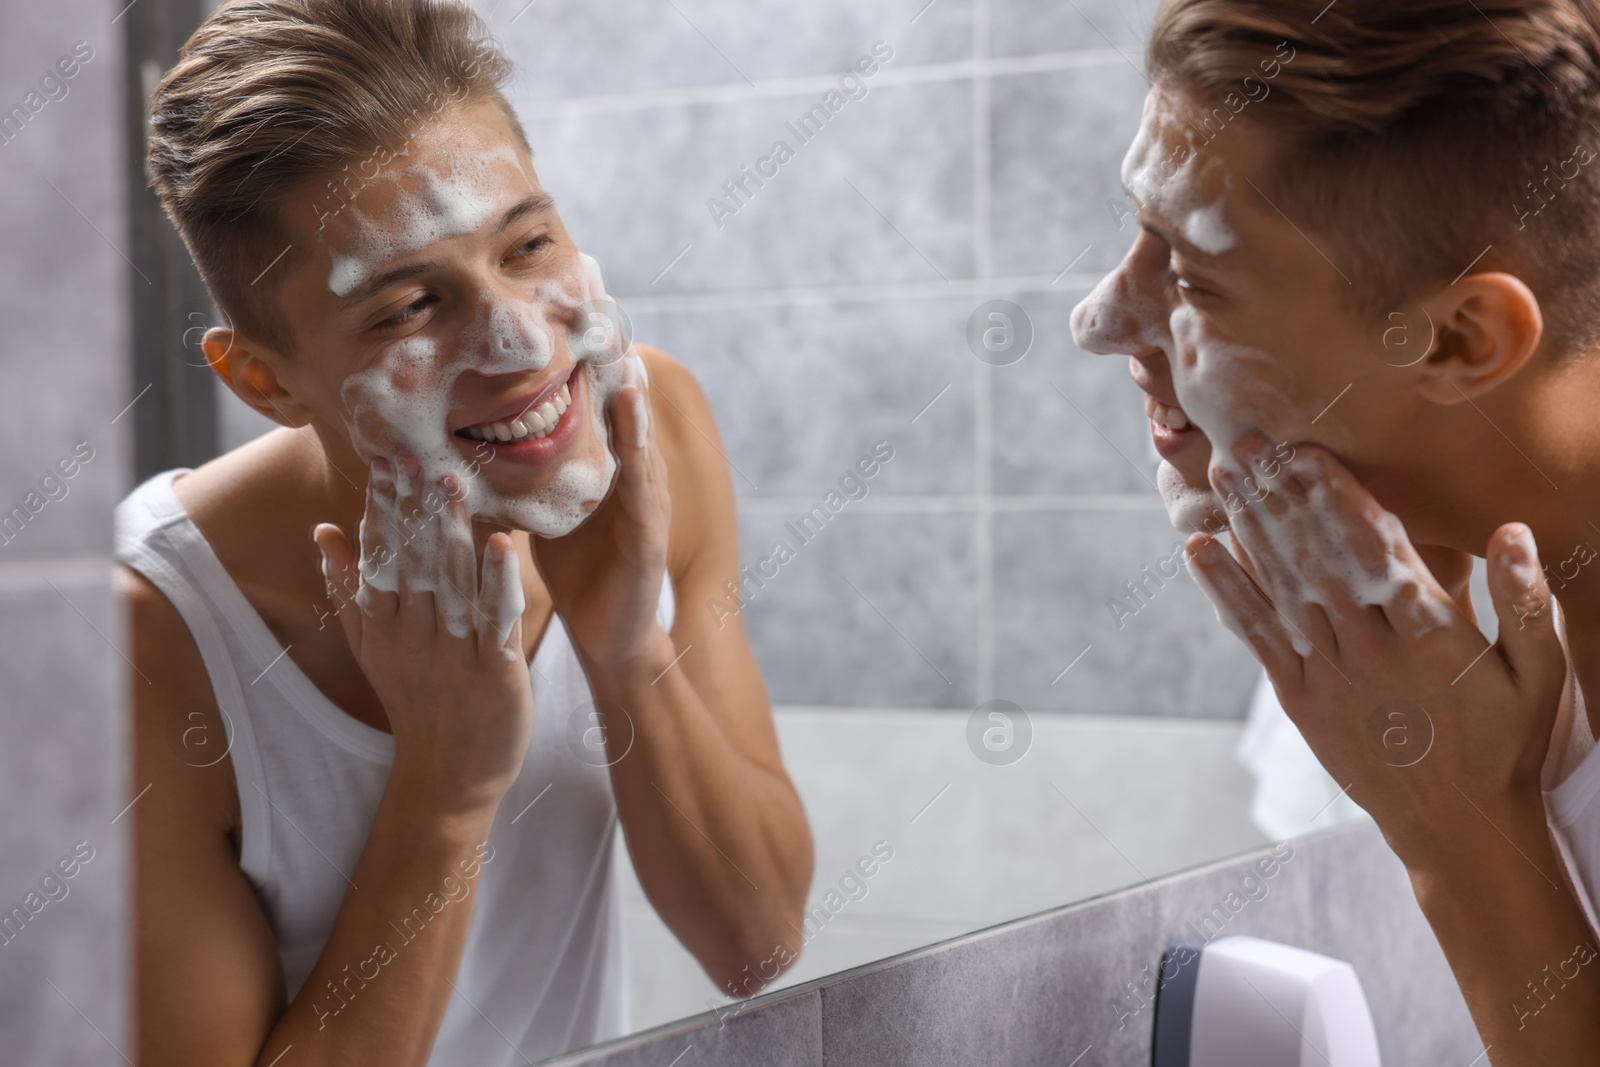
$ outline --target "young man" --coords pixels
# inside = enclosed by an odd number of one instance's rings
[[[1494,1067],[1600,1063],[1600,965],[1592,921],[1600,876],[1600,566],[1590,566],[1600,545],[1600,165],[1600,7],[1591,0],[1167,0],[1148,48],[1153,87],[1122,173],[1143,229],[1124,261],[1075,311],[1074,336],[1084,350],[1125,356],[1147,399],[1169,513],[1189,538],[1192,571],[1226,621],[1261,658],[1284,706],[1328,770],[1375,819],[1403,863],[1456,974]],[[1486,649],[1465,592],[1472,555],[1484,555],[1501,639]],[[1212,539],[1227,526],[1233,552]]]
[[[153,97],[152,181],[230,325],[206,333],[207,358],[236,394],[284,427],[197,470],[152,478],[119,509],[118,547],[134,632],[138,1023],[143,1063],[177,1064],[522,1064],[618,1034],[626,1023],[611,846],[619,820],[647,896],[720,988],[749,993],[751,965],[793,960],[812,858],[806,819],[780,761],[766,693],[742,630],[672,606],[719,596],[738,571],[732,492],[707,402],[689,373],[661,352],[633,349],[534,173],[524,135],[500,91],[511,69],[467,6],[413,0],[242,0],[222,6],[194,35]]]

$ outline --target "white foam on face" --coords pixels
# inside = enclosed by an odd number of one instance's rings
[[[1303,513],[1259,525],[1274,553],[1291,565],[1295,588],[1278,590],[1303,602],[1328,606],[1349,595],[1362,605],[1392,607],[1402,603],[1417,620],[1429,626],[1447,626],[1454,616],[1450,603],[1423,596],[1403,600],[1400,595],[1425,578],[1411,561],[1407,534],[1399,518],[1384,510],[1357,519],[1376,534],[1381,557],[1362,559],[1339,533],[1351,526],[1346,510],[1325,481],[1316,480],[1307,489]],[[1260,482],[1260,474],[1234,458],[1231,445],[1270,420],[1280,423],[1298,407],[1291,395],[1282,362],[1263,351],[1220,338],[1197,308],[1179,304],[1170,317],[1174,359],[1185,370],[1173,377],[1181,407],[1212,441],[1211,465]],[[1297,653],[1308,654],[1302,637],[1292,634]]]
[[[1125,262],[1103,280],[1074,309],[1071,322],[1074,343],[1085,352],[1131,354],[1150,348],[1159,348],[1170,351],[1171,345],[1167,306],[1161,298],[1137,289]]]
[[[486,224],[499,202],[495,194],[503,187],[496,170],[508,165],[521,172],[520,160],[510,145],[502,144],[476,152],[457,152],[442,156],[440,168],[416,160],[386,178],[385,184],[396,198],[379,220],[363,214],[353,202],[340,213],[349,216],[348,241],[333,256],[328,286],[337,296],[346,296],[384,262],[418,251],[438,241],[471,233]]]
[[[1227,220],[1224,206],[1221,201],[1193,208],[1185,215],[1181,224],[1181,231],[1187,240],[1201,250],[1211,255],[1221,255],[1238,245],[1238,239]]]
[[[1074,343],[1085,352],[1132,355],[1156,347],[1169,354],[1174,351],[1167,304],[1159,297],[1140,291],[1126,262],[1105,278],[1074,309],[1071,323]],[[1173,527],[1185,531],[1202,531],[1218,507],[1209,486],[1193,486],[1174,466],[1156,453],[1153,442],[1146,438],[1157,467],[1158,487]]]
[[[1208,254],[1219,255],[1237,246],[1238,238],[1228,222],[1224,200],[1234,184],[1214,152],[1208,153],[1190,126],[1181,120],[1175,101],[1159,88],[1147,96],[1142,124],[1121,165],[1124,183],[1148,210],[1174,224],[1188,241]],[[1162,293],[1142,290],[1127,261],[1100,283],[1074,310],[1072,327],[1075,344],[1087,352],[1130,354],[1157,347],[1173,357],[1175,350],[1170,300]],[[1170,463],[1160,459],[1157,480],[1173,526],[1183,530],[1199,530],[1214,515],[1216,503],[1208,487],[1191,485]],[[1180,142],[1188,146],[1188,155],[1181,167],[1175,164],[1174,147]],[[1201,429],[1208,429],[1184,404],[1186,412]]]
[[[1124,183],[1148,211],[1171,222],[1185,239],[1205,253],[1218,256],[1238,246],[1238,238],[1228,220],[1225,204],[1233,177],[1226,173],[1219,157],[1184,119],[1182,104],[1158,87],[1147,95],[1143,120],[1123,163]],[[1171,146],[1176,138],[1187,144],[1188,154],[1178,165]]]
[[[1173,465],[1158,456],[1157,484],[1170,524],[1182,533],[1209,532],[1208,521],[1213,529],[1217,525],[1218,503],[1210,488],[1191,485]]]
[[[352,441],[358,453],[368,461],[405,451],[419,458],[428,487],[450,472],[461,479],[472,518],[551,537],[565,536],[585,520],[606,496],[616,471],[606,418],[611,399],[628,384],[645,385],[643,360],[616,330],[587,325],[566,340],[582,379],[582,387],[573,389],[573,404],[586,403],[584,411],[570,411],[564,418],[581,417],[593,427],[599,449],[564,459],[539,489],[513,496],[496,489],[484,471],[466,472],[470,463],[448,425],[452,402],[463,375],[543,371],[553,359],[558,317],[580,322],[579,307],[606,298],[597,262],[581,254],[575,273],[541,284],[534,298],[490,297],[480,309],[479,322],[464,333],[460,352],[447,352],[429,338],[410,338],[393,344],[373,364],[348,378],[343,389]]]
[[[1199,427],[1213,443],[1211,465],[1240,469],[1232,456],[1232,446],[1243,436],[1270,421],[1281,422],[1285,414],[1294,410],[1282,361],[1261,350],[1221,338],[1203,312],[1189,304],[1179,303],[1170,313],[1167,327],[1173,346],[1168,350],[1173,363],[1173,380],[1178,402],[1192,423]]]
[[[1136,354],[1157,347],[1169,357],[1176,398],[1189,420],[1211,440],[1211,468],[1225,468],[1244,478],[1256,474],[1233,458],[1232,447],[1242,436],[1265,425],[1281,426],[1304,406],[1293,400],[1293,384],[1281,359],[1223,336],[1195,305],[1144,289],[1126,260],[1073,310],[1074,343],[1087,352]],[[1228,222],[1224,203],[1232,182],[1215,150],[1208,153],[1172,102],[1157,89],[1147,98],[1144,119],[1123,164],[1124,182],[1150,211],[1178,225],[1185,238],[1206,253],[1221,254],[1239,244]],[[1308,603],[1330,604],[1337,595],[1353,595],[1361,604],[1389,606],[1419,578],[1409,562],[1405,528],[1387,511],[1372,524],[1384,552],[1380,560],[1363,561],[1328,534],[1341,520],[1328,487],[1314,485],[1301,523],[1264,523],[1274,552],[1295,565],[1297,588],[1279,591]],[[1158,472],[1159,487],[1174,526],[1195,531],[1216,513],[1216,500],[1209,488],[1190,484],[1176,468],[1163,460]],[[1405,600],[1414,614],[1431,625],[1448,624],[1451,608],[1425,596]],[[1189,158],[1173,170],[1171,146],[1180,141],[1189,145]],[[1301,655],[1313,652],[1302,635],[1290,634]]]

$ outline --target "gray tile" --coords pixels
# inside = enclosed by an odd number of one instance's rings
[[[820,1067],[820,1006],[817,992],[784,993],[729,1006],[709,1018],[699,1017],[581,1053],[546,1062],[552,1067],[669,1067],[737,1067],[757,1063],[779,1067]]]
[[[1131,511],[1011,512],[995,515],[995,630],[998,695],[1032,709],[1142,715],[1242,717],[1260,669],[1236,638],[1216,621],[1213,609],[1182,566],[1182,537],[1168,525],[1164,510]],[[1138,579],[1149,592],[1138,602],[1128,595],[1123,584]],[[1056,678],[1088,645],[1093,647],[1063,676]],[[1122,603],[1129,614],[1113,611],[1111,601]]]
[[[0,258],[0,315],[6,323],[6,359],[0,362],[0,396],[8,399],[0,426],[0,450],[8,459],[0,473],[0,517],[21,506],[27,518],[14,540],[0,545],[0,560],[107,550],[110,538],[104,515],[120,491],[117,429],[108,424],[125,402],[126,372],[118,354],[126,351],[129,264],[122,185],[123,153],[119,36],[99,4],[76,2],[15,12],[0,43],[0,68],[9,72],[0,110],[9,110],[86,37],[95,53],[66,84],[66,96],[46,103],[0,151],[0,232],[6,233],[6,255]],[[59,482],[53,466],[83,440],[96,458],[70,480]]]
[[[833,1067],[982,1063],[1066,1063],[1081,1055],[1080,1067],[1148,1064],[1154,1011],[1141,1006],[1135,992],[1148,967],[1154,973],[1166,948],[1190,935],[1189,925],[1216,908],[1225,908],[1226,921],[1212,920],[1212,936],[1248,934],[1302,945],[1307,937],[1308,877],[1303,865],[1292,859],[1269,880],[1250,883],[1255,900],[1228,910],[1229,895],[1253,869],[1244,860],[1029,919],[831,982],[822,988],[824,1064]]]
[[[881,441],[889,442],[895,456],[865,487],[869,494],[970,493],[974,490],[973,361],[962,340],[969,303],[945,299],[902,300],[640,312],[633,316],[637,338],[676,354],[696,375],[712,403],[740,496],[820,498]],[[939,402],[918,417],[937,396]]]
[[[1138,128],[1147,87],[1140,74],[1114,58],[1104,64],[1055,72],[995,78],[992,91],[992,231],[994,271],[997,276],[1056,275],[1082,254],[1073,270],[1080,272],[1104,271],[1118,263],[1134,240],[1137,223],[1112,210],[1112,202],[1126,207],[1120,180],[1121,161]]]
[[[747,515],[741,520],[743,559],[749,566],[770,555],[779,539],[794,549],[795,557],[748,600],[743,616],[773,699],[777,703],[907,707],[972,707],[975,703],[975,584],[972,518],[958,513],[910,514],[851,512],[846,508],[806,543],[787,527],[800,517],[777,514]],[[681,605],[680,610],[713,610],[709,605]]]
[[[1081,288],[1055,293],[1028,293],[1009,296],[1029,315],[1035,334],[1034,348],[1018,363],[992,371],[993,483],[996,492],[1016,494],[1051,493],[1157,493],[1155,475],[1158,460],[1150,436],[1149,422],[1143,411],[1143,394],[1130,378],[1126,359],[1086,354],[1073,345],[1070,326],[1071,309],[1086,294]]]
[[[971,0],[938,0],[911,23],[926,0],[829,0],[804,6],[766,0],[737,5],[711,0],[626,0],[599,5],[578,0],[479,0],[478,6],[519,68],[517,91],[528,99],[549,100],[707,85],[732,85],[844,71],[880,39],[895,50],[891,67],[964,59],[971,55]]]
[[[991,0],[990,51],[997,56],[1115,47],[1131,63],[1144,68],[1143,47],[1147,41],[1159,0],[1074,0],[1066,4],[1045,0]]]
[[[6,962],[0,969],[0,1031],[6,1035],[8,1061],[41,1065],[108,1063],[119,1060],[110,1043],[132,1053],[126,1007],[121,995],[126,960],[123,825],[110,822],[125,803],[123,719],[118,711],[124,679],[122,662],[90,625],[114,640],[118,634],[108,582],[107,567],[44,570],[59,592],[35,578],[24,585],[11,567],[0,573],[0,766],[0,803],[10,815],[0,826],[0,913],[20,906],[46,873],[83,841],[93,854],[66,885],[66,895],[43,906],[3,948]]]
[[[970,87],[965,81],[906,86],[874,85],[862,99],[847,103],[803,144],[786,126],[823,98],[821,93],[533,119],[528,123],[541,179],[555,197],[577,243],[602,262],[611,292],[622,296],[712,290],[920,281],[969,276],[972,269]],[[796,154],[750,195],[732,217],[715,218],[707,205],[745,165],[755,167],[781,138]]]
[[[1356,969],[1372,1009],[1384,1063],[1400,1066],[1472,1063],[1483,1047],[1444,954],[1417,903],[1406,871],[1374,826],[1317,838],[1303,846],[1310,853],[1313,874],[1312,949],[1349,961]]]
[[[1070,1062],[1089,1046],[1097,1046],[1080,1064],[1117,1061],[1090,1059],[1115,1040],[1114,1021],[1101,1018],[1121,973],[1136,974],[1143,956],[1127,944],[1134,931],[1149,930],[1155,917],[1154,900],[1147,893],[1118,896],[1088,908],[1007,928],[828,984],[823,989],[823,1061],[826,1067],[923,1067],[970,1063]]]

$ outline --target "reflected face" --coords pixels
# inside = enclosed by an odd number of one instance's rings
[[[1228,448],[1244,433],[1257,429],[1276,442],[1321,444],[1333,450],[1365,482],[1395,480],[1404,457],[1405,414],[1417,401],[1393,379],[1373,381],[1393,366],[1377,355],[1384,329],[1342,305],[1340,289],[1350,284],[1311,235],[1287,220],[1261,192],[1272,158],[1265,134],[1240,119],[1208,131],[1198,110],[1179,92],[1157,86],[1147,98],[1140,130],[1124,159],[1122,181],[1139,214],[1140,232],[1126,257],[1073,312],[1074,342],[1085,351],[1129,356],[1131,375],[1145,392],[1154,446],[1162,458],[1158,482],[1174,526],[1186,531],[1221,529],[1239,502],[1222,500],[1212,491],[1208,468],[1233,463]]]
[[[472,102],[439,116],[348,197],[320,203],[313,221],[289,207],[295,239],[315,248],[282,285],[281,304],[295,311],[301,350],[285,366],[284,380],[365,462],[404,455],[416,458],[430,484],[451,473],[465,486],[474,518],[551,537],[567,533],[594,511],[609,489],[616,467],[607,442],[606,404],[625,383],[642,380],[642,362],[613,324],[597,267],[572,242],[504,116],[494,104]]]

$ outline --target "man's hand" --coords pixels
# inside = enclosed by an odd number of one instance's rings
[[[434,485],[424,484],[415,458],[402,454],[394,463],[381,459],[372,464],[358,560],[340,528],[322,523],[313,533],[324,557],[324,579],[350,601],[339,614],[349,646],[387,713],[396,748],[396,774],[407,779],[410,786],[447,810],[495,805],[520,771],[532,732],[533,712],[530,673],[522,651],[521,618],[524,602],[517,554],[507,533],[492,534],[485,546],[480,577],[464,490],[451,474]]]
[[[652,432],[647,387],[642,379],[616,393],[608,414],[619,470],[613,490],[588,521],[563,538],[532,537],[533,556],[557,610],[586,666],[610,672],[659,659],[658,670],[674,656],[671,639],[657,623],[656,614],[666,570],[671,514],[666,462]]]
[[[1600,971],[1564,975],[1560,997],[1550,1002],[1535,993],[1536,981],[1592,951],[1594,932],[1566,880],[1546,820],[1540,777],[1569,670],[1529,527],[1516,522],[1496,529],[1487,546],[1489,588],[1499,623],[1499,640],[1491,647],[1426,565],[1401,526],[1328,452],[1302,445],[1268,494],[1232,518],[1237,559],[1202,534],[1189,540],[1194,574],[1224,621],[1241,634],[1267,669],[1283,705],[1325,767],[1373,817],[1407,868],[1416,896],[1450,962],[1494,1067],[1535,1067],[1600,1060]],[[1266,441],[1256,433],[1234,445],[1233,460],[1248,470]],[[1458,593],[1464,573],[1457,555],[1438,555]],[[1231,490],[1240,477],[1214,464],[1212,478],[1219,491]]]
[[[1376,820],[1404,860],[1424,863],[1458,833],[1473,805],[1492,819],[1543,812],[1539,778],[1567,673],[1565,655],[1554,628],[1554,610],[1529,529],[1518,523],[1497,529],[1488,546],[1489,583],[1502,635],[1493,648],[1430,571],[1398,522],[1325,449],[1300,445],[1267,495],[1232,518],[1234,544],[1260,585],[1219,544],[1199,534],[1188,542],[1195,575],[1225,623],[1243,636],[1269,673],[1283,706],[1328,770]],[[1235,445],[1235,459],[1247,470],[1267,444],[1258,433]],[[1212,468],[1218,492],[1238,491],[1231,465]]]

